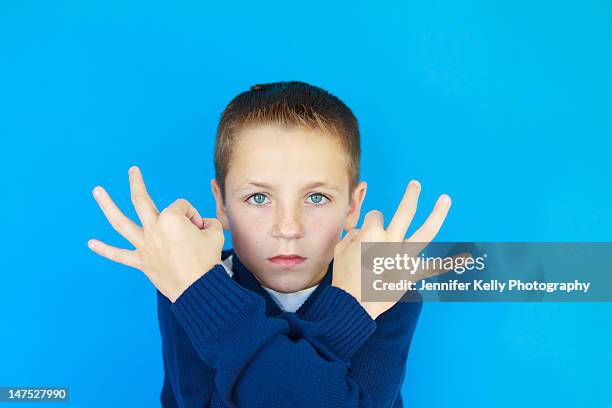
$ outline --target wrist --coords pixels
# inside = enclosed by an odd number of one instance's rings
[[[365,302],[361,301],[360,291],[352,290],[346,285],[332,278],[331,286],[337,287],[350,295],[359,303],[372,319],[375,319],[381,312],[377,302]]]
[[[218,265],[222,267],[220,259],[218,262],[214,263],[209,262],[198,266],[193,268],[191,273],[187,274],[190,278],[178,285],[177,284],[178,289],[173,295],[173,296],[169,298],[173,304],[177,299],[194,284]]]
[[[341,280],[332,278],[331,286],[333,286],[343,290],[344,291],[348,293],[354,297],[359,301],[360,301],[360,292],[359,288],[355,288],[353,287],[354,285],[347,284],[342,281]]]

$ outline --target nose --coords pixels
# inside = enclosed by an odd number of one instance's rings
[[[304,236],[304,229],[301,210],[302,209],[285,207],[286,208],[279,208],[275,218],[272,234],[274,238],[289,239],[297,239]]]

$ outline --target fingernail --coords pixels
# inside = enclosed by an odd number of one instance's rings
[[[128,172],[130,173],[128,174],[133,174],[136,170],[136,166],[131,166],[133,167],[130,167]]]
[[[88,246],[91,248],[95,248],[95,241],[91,240],[88,241]]]
[[[420,187],[420,183],[416,180],[412,180],[410,183],[411,185],[416,187]]]
[[[93,190],[93,193],[95,197],[99,197],[100,195],[100,187],[96,186]]]
[[[448,195],[444,194],[441,199],[443,204],[445,204],[449,205],[451,201],[450,197]]]

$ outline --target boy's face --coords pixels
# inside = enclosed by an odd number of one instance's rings
[[[225,182],[225,202],[223,202],[217,181],[213,179],[211,185],[217,204],[217,216],[224,228],[230,230],[234,249],[239,258],[264,286],[280,292],[293,292],[316,285],[324,277],[343,229],[347,230],[355,227],[366,190],[366,183],[361,181],[349,199],[349,173],[344,160],[346,153],[335,137],[302,128],[285,129],[273,125],[248,127],[240,133]],[[294,254],[305,259],[293,264],[278,260],[277,256]]]

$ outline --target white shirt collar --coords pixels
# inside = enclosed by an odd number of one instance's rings
[[[270,295],[281,310],[295,313],[318,286],[316,285],[299,291],[288,293],[278,292],[268,287],[262,286]],[[222,261],[222,265],[230,277],[233,277],[233,254]]]

